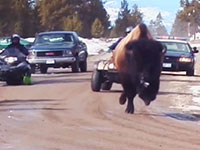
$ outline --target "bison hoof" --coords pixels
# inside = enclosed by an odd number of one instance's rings
[[[151,101],[146,101],[148,100],[144,101],[145,105],[148,106],[150,105]]]
[[[123,93],[122,93],[119,99],[119,103],[122,105],[125,104],[126,100],[126,95]]]
[[[127,107],[125,111],[127,113],[133,114],[134,112],[134,107]]]

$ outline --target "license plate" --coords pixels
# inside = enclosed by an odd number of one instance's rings
[[[171,68],[172,66],[172,64],[170,63],[163,63],[163,67],[166,68]]]
[[[46,64],[55,64],[55,60],[50,60],[52,59],[48,60],[47,59]]]

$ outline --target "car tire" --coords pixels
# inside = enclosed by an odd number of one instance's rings
[[[98,70],[94,70],[92,74],[91,83],[91,87],[92,91],[99,92],[101,88],[102,78],[102,72]]]
[[[83,72],[87,72],[87,60],[84,60],[86,61],[80,62],[80,71]]]
[[[36,70],[36,66],[35,65],[31,65],[31,73],[34,74],[35,74]]]
[[[101,89],[104,90],[110,90],[112,86],[112,82],[104,82],[103,84],[102,82]]]
[[[72,64],[71,69],[72,67],[72,72],[75,73],[79,72],[79,62],[78,57],[76,57],[76,61]]]
[[[40,71],[42,74],[46,74],[48,70],[48,67],[46,66],[40,66]]]
[[[194,69],[189,69],[186,71],[186,75],[189,76],[194,76]]]

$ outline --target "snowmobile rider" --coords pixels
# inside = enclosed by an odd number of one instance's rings
[[[13,34],[11,37],[11,44],[6,47],[9,48],[16,48],[20,50],[20,52],[22,52],[26,57],[29,53],[28,52],[28,49],[23,46],[25,45],[20,44],[20,36],[17,34]]]
[[[133,27],[132,26],[128,26],[130,27],[127,27],[125,31],[125,35],[117,40],[117,41],[110,46],[109,45],[109,50],[112,51],[116,48],[118,44],[126,35],[132,31]]]

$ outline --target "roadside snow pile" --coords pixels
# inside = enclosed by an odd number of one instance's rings
[[[89,55],[97,55],[101,53],[102,52],[107,51],[109,46],[110,46],[116,41],[118,40],[116,39],[109,39],[101,38],[97,39],[97,38],[88,39],[82,38],[80,36],[80,40],[86,43],[87,47],[87,48]]]
[[[191,100],[189,104],[183,104],[176,106],[169,107],[171,108],[175,108],[180,109],[184,111],[187,111],[195,113],[195,112],[198,113],[200,112],[200,97],[199,99],[200,95],[200,86],[192,86],[190,89],[190,90],[192,94],[192,102]]]
[[[28,37],[30,38],[26,38],[24,39],[30,42],[33,43],[35,39],[34,37]]]

